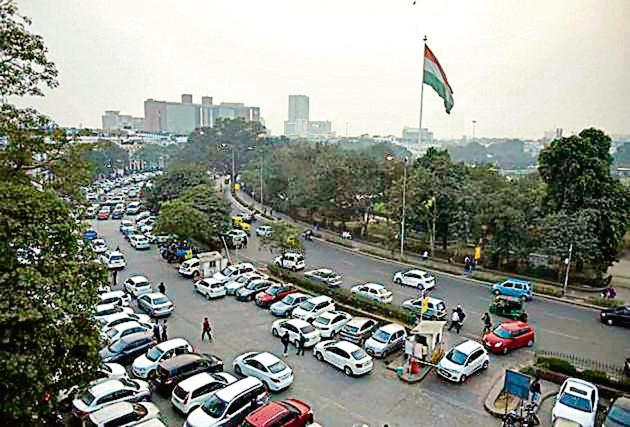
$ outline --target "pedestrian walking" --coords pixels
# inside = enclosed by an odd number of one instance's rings
[[[471,260],[469,256],[466,256],[464,260],[465,267],[465,271],[466,273],[470,272],[471,266]]]
[[[538,405],[540,401],[541,395],[541,388],[540,384],[539,379],[540,378],[536,377],[535,378],[531,385],[529,390],[531,394],[531,403]]]
[[[212,330],[210,322],[208,318],[209,317],[204,317],[203,323],[202,326],[202,331],[201,340],[203,341],[206,334],[211,342],[213,340],[212,335]]]
[[[161,338],[162,336],[162,342],[168,340],[167,327],[167,320],[164,320],[163,324],[162,325]]]
[[[286,357],[288,356],[288,348],[290,341],[289,335],[288,331],[285,331],[285,333],[281,338],[281,342],[283,345],[283,356]]]
[[[305,353],[305,347],[306,339],[304,335],[305,334],[300,334],[300,337],[298,341],[298,348],[297,355],[304,355]]]
[[[116,287],[117,285],[117,275],[118,271],[117,270],[113,270],[112,273],[112,287]]]
[[[159,292],[165,295],[166,290],[166,286],[165,286],[164,282],[161,282],[158,287]]]
[[[159,344],[161,341],[161,333],[160,326],[157,320],[158,319],[156,319],[153,326],[153,334],[155,339]]]
[[[481,318],[483,325],[482,337],[489,333],[492,329],[492,320],[490,314],[486,311]]]
[[[448,331],[451,331],[454,327],[458,335],[461,328],[459,313],[455,308],[452,313],[451,320],[451,322],[448,328]]]

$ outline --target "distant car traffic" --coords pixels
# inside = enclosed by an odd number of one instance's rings
[[[413,270],[403,271],[395,273],[393,280],[395,284],[403,285],[425,290],[432,290],[435,286],[435,277],[425,271],[417,269],[411,269]]]
[[[600,318],[601,322],[610,325],[617,325],[621,326],[630,327],[630,306],[623,306],[619,307],[604,309],[600,312]]]
[[[496,295],[504,295],[519,298],[523,300],[532,300],[533,296],[533,290],[530,282],[518,279],[513,278],[509,278],[503,282],[497,283],[493,286],[492,293]]]
[[[274,259],[274,263],[279,267],[293,271],[303,270],[305,267],[305,260],[303,255],[299,253],[286,253],[283,255],[279,256]]]
[[[257,227],[256,231],[256,235],[259,236],[271,236],[273,232],[273,230],[271,226],[262,225],[262,226]]]

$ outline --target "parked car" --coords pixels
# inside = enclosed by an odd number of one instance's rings
[[[246,286],[242,287],[236,292],[236,296],[237,300],[242,301],[250,301],[254,300],[257,294],[263,292],[272,286],[275,283],[267,279],[257,279],[249,282]]]
[[[139,212],[141,208],[141,204],[138,202],[129,202],[126,208],[126,214],[129,215],[137,215]]]
[[[269,396],[262,382],[256,378],[252,377],[246,377],[236,382],[229,385],[213,394],[203,405],[190,413],[187,418],[185,425],[187,427],[193,427],[202,426],[206,427],[223,426],[236,426],[240,424],[246,416],[254,410],[267,403]]]
[[[156,292],[141,295],[138,299],[138,307],[140,308],[153,317],[160,317],[169,316],[174,309],[174,304],[170,301],[168,297],[161,293]]]
[[[207,299],[218,298],[222,297],[226,295],[226,288],[225,284],[221,282],[211,278],[207,278],[196,281],[193,285],[193,290],[206,297]]]
[[[368,354],[375,357],[384,357],[402,348],[404,344],[407,335],[404,327],[395,323],[391,323],[380,327],[366,342],[364,346]]]
[[[295,399],[287,399],[280,401],[272,401],[250,413],[245,419],[242,427],[268,427],[272,426],[283,427],[304,427],[312,424],[313,420],[313,413],[311,408],[306,402]]]
[[[602,427],[626,427],[630,426],[630,398],[621,396],[617,398],[610,407],[606,415],[606,418]]]
[[[273,322],[272,327],[272,334],[276,337],[282,337],[288,331],[290,342],[297,346],[301,335],[305,337],[305,342],[304,347],[311,347],[318,343],[321,339],[320,332],[307,322],[300,319],[281,319]]]
[[[105,343],[109,344],[118,340],[119,339],[132,334],[143,332],[148,332],[149,328],[145,325],[143,325],[136,321],[131,321],[122,323],[112,327],[102,332],[101,337]]]
[[[150,249],[150,244],[149,239],[145,236],[141,234],[135,234],[129,236],[129,240],[130,244],[134,249],[139,250],[143,250]]]
[[[124,229],[129,229],[127,230],[135,231],[135,227],[133,222],[128,220],[121,220],[120,224],[119,225],[119,231],[122,232],[123,232]]]
[[[158,367],[155,375],[151,379],[151,383],[155,386],[158,391],[166,396],[170,395],[174,387],[180,382],[194,375],[202,372],[215,373],[223,371],[223,361],[216,356],[206,353],[201,354],[195,353],[187,353],[178,355],[161,362]]]
[[[492,289],[492,293],[496,295],[503,295],[510,296],[522,299],[524,301],[528,300],[532,300],[533,296],[533,291],[532,286],[530,282],[518,279],[513,278],[509,278],[503,282],[496,283]]]
[[[274,303],[281,300],[288,295],[297,292],[293,287],[287,284],[274,284],[262,292],[257,293],[255,298],[255,302],[259,307],[268,308]]]
[[[145,276],[141,275],[133,275],[123,282],[123,289],[130,294],[136,298],[142,295],[152,292],[151,284]]]
[[[182,413],[187,415],[205,403],[213,394],[229,385],[239,380],[231,374],[222,372],[213,374],[203,372],[195,375],[180,382],[173,390],[171,397],[171,402],[174,407]]]
[[[374,283],[368,283],[352,287],[351,292],[356,295],[360,296],[364,298],[387,304],[393,302],[393,296],[392,292],[388,290],[382,285]]]
[[[253,265],[249,263],[242,263],[228,266],[219,272],[214,273],[213,278],[224,283],[229,281],[234,280],[240,276],[245,274],[255,272],[255,269]]]
[[[140,402],[136,403],[126,402],[118,402],[104,407],[99,410],[94,412],[88,416],[88,424],[95,427],[126,426],[135,426],[144,421],[158,419],[160,415],[159,409],[155,404],[148,402]]]
[[[123,270],[126,266],[126,261],[124,256],[121,252],[117,251],[111,251],[109,250],[102,254],[100,259],[102,263],[110,270]]]
[[[92,206],[86,208],[85,215],[84,215],[86,219],[94,219],[96,216],[96,209]]]
[[[97,220],[107,220],[110,218],[110,214],[111,214],[109,209],[102,209],[98,212],[97,216]]]
[[[294,377],[292,369],[276,356],[267,352],[248,352],[236,357],[233,362],[233,368],[237,375],[245,375],[257,378],[263,382],[269,391],[280,391],[286,389],[293,383]]]
[[[273,231],[271,226],[262,225],[262,226],[257,227],[256,231],[256,235],[259,236],[271,236],[271,235]]]
[[[73,401],[72,405],[73,407],[72,412],[77,417],[82,418],[106,406],[117,402],[128,401],[138,401],[151,396],[151,391],[148,384],[144,381],[127,379],[122,378],[103,382],[91,387]]]
[[[107,242],[103,239],[96,239],[92,240],[92,248],[94,252],[94,253],[99,254],[105,253],[108,249]]]
[[[341,286],[342,282],[342,278],[340,275],[329,269],[318,269],[305,272],[304,277],[315,282],[327,285],[329,287],[333,288],[337,288]]]
[[[175,338],[162,342],[151,348],[144,354],[137,357],[132,364],[132,369],[131,371],[134,376],[141,378],[147,378],[154,374],[159,364],[163,361],[181,354],[192,353],[194,350],[187,340],[180,338]]]
[[[104,293],[99,295],[99,300],[98,305],[110,304],[114,304],[125,307],[129,306],[130,301],[130,297],[122,291],[112,291]]]
[[[343,370],[345,374],[349,376],[366,374],[372,370],[373,366],[373,359],[364,350],[355,344],[345,341],[329,341],[322,341],[314,347],[313,354],[318,360],[327,362],[339,369]]]
[[[123,364],[127,364],[151,347],[156,343],[154,336],[151,332],[141,332],[126,336],[110,344],[106,347],[100,350],[99,355],[103,362],[111,362]]]
[[[270,307],[270,310],[273,315],[279,317],[286,317],[290,316],[294,308],[295,308],[307,300],[314,296],[308,294],[296,292],[297,293],[292,293],[286,296],[281,300],[272,304]]]
[[[444,320],[447,315],[447,311],[445,303],[442,300],[430,297],[426,297],[427,301],[427,309],[422,315],[422,319],[435,320]],[[422,311],[422,298],[415,298],[413,299],[408,299],[402,303],[402,307],[418,314]]]
[[[492,332],[486,335],[483,339],[485,347],[492,353],[502,353],[506,354],[508,351],[527,346],[529,347],[533,346],[535,339],[535,332],[532,326],[525,322],[517,321],[506,321],[496,326]]]
[[[489,355],[482,345],[474,341],[469,340],[460,344],[453,348],[439,361],[437,369],[438,374],[448,380],[461,383],[464,383],[468,377],[478,371],[487,369],[489,365]]]
[[[132,321],[136,321],[142,325],[149,326],[151,325],[151,321],[150,317],[144,314],[128,313],[120,312],[101,317],[100,316],[98,320],[100,327],[101,325],[102,330],[106,330],[117,325],[127,322]]]
[[[226,282],[222,280],[213,278],[212,280],[216,280],[220,283],[225,283],[226,295],[235,295],[238,290],[245,286],[252,281],[262,279],[268,276],[261,274],[257,272],[249,272],[251,273],[246,273]]]
[[[329,296],[316,296],[302,303],[292,311],[291,316],[296,319],[304,320],[308,322],[311,321],[326,311],[331,311],[335,309],[334,301]]]
[[[305,268],[305,260],[303,255],[299,253],[286,253],[283,255],[279,256],[274,259],[274,263],[279,267],[293,271],[301,270]]]
[[[178,271],[180,275],[185,276],[183,277],[190,278],[195,277],[200,275],[200,261],[197,257],[186,260],[182,263]]]
[[[124,208],[118,209],[120,208],[117,208],[113,210],[111,215],[111,219],[117,220],[118,219],[122,219],[124,216],[124,212],[125,214]]]
[[[95,239],[99,236],[98,235],[97,231],[91,228],[88,228],[83,234],[84,241],[85,240],[90,241]]]
[[[355,317],[345,325],[340,332],[339,337],[344,340],[360,345],[367,340],[378,327],[378,323],[373,319],[362,317]]]
[[[552,411],[552,423],[559,417],[576,422],[583,427],[595,427],[596,416],[599,397],[597,387],[589,382],[574,378],[566,379],[556,397],[556,402]]]
[[[129,307],[124,307],[116,303],[109,303],[107,304],[100,304],[95,307],[94,319],[98,320],[106,316],[118,313],[122,313],[133,314],[133,310]]]
[[[420,289],[427,290],[434,289],[436,282],[435,277],[429,273],[425,271],[417,269],[411,269],[413,270],[403,271],[395,273],[393,280],[396,284],[414,287]]]
[[[350,314],[340,311],[327,311],[318,316],[312,323],[313,326],[319,330],[322,338],[332,338],[343,329],[343,327],[353,318]]]
[[[604,309],[600,312],[600,321],[609,325],[617,325],[621,326],[630,327],[630,306],[623,306],[619,307]]]

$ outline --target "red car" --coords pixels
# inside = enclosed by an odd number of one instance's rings
[[[313,422],[313,414],[312,410],[308,404],[300,400],[294,399],[289,399],[281,401],[271,401],[248,415],[241,425],[241,427],[303,427]]]
[[[535,332],[532,326],[525,322],[519,321],[506,321],[497,326],[493,331],[486,335],[483,339],[484,344],[487,349],[493,353],[501,353],[506,354],[508,351],[527,346],[533,346],[535,339]]]
[[[272,304],[283,299],[285,296],[296,292],[296,290],[290,286],[286,285],[275,285],[270,287],[265,291],[257,294],[255,298],[255,303],[259,306],[264,308],[268,308]]]
[[[106,210],[100,210],[97,215],[97,219],[100,220],[105,220],[109,219],[110,215],[110,211]]]

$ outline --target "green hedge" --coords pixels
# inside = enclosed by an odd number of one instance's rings
[[[562,293],[561,289],[551,286],[540,285],[535,283],[534,284],[534,292],[546,295],[548,295],[556,297],[562,297]]]
[[[353,249],[354,245],[348,240],[335,237],[324,237],[324,240],[333,243],[349,248]]]
[[[601,386],[608,387],[626,392],[630,392],[630,379],[625,378],[620,381],[616,381],[608,376],[606,372],[595,370],[589,370],[579,371],[568,361],[562,359],[550,357],[538,357],[535,366],[544,369],[554,372],[588,381]]]
[[[271,264],[267,267],[272,274],[316,294],[320,294],[329,296],[337,302],[377,315],[400,321],[408,325],[415,325],[415,315],[409,311],[401,307],[390,304],[385,304],[365,299],[351,293],[350,289],[342,288],[330,288],[326,286],[312,281],[280,268],[275,265]]]
[[[562,359],[550,357],[539,357],[536,362],[536,366],[555,372],[571,376],[576,376],[577,372],[576,368],[569,362]]]
[[[598,297],[591,297],[586,300],[590,303],[601,307],[619,307],[624,305],[624,301],[623,300],[615,299],[610,299]]]

